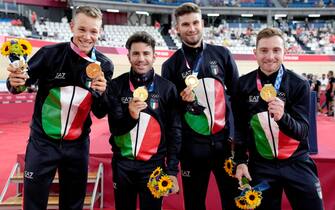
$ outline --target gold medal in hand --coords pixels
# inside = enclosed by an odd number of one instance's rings
[[[148,92],[146,88],[147,87],[142,86],[137,88],[136,88],[133,93],[133,97],[135,98],[135,97],[140,99],[140,101],[145,102],[148,97]]]
[[[260,93],[261,98],[265,101],[268,102],[272,99],[276,97],[277,95],[276,89],[274,88],[272,84],[265,84],[261,90]]]
[[[101,68],[99,64],[95,63],[90,63],[86,68],[86,73],[87,75],[90,79],[94,79],[100,75],[101,75]]]
[[[185,79],[185,83],[186,85],[191,87],[192,89],[198,86],[199,82],[198,78],[194,75],[188,75]]]

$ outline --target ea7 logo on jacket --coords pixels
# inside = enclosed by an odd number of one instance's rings
[[[65,77],[66,73],[61,73],[63,72],[59,73],[56,73],[55,79],[65,79]]]
[[[249,96],[249,103],[258,103],[259,101],[259,96]]]
[[[185,72],[182,72],[182,78],[184,79],[188,76],[192,74],[192,72],[193,71],[189,70]]]
[[[24,171],[24,177],[28,179],[33,179],[34,172],[26,171]]]
[[[123,104],[127,104],[131,101],[132,97],[121,97],[121,101]]]

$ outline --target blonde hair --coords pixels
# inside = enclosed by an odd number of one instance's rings
[[[78,6],[75,11],[75,16],[76,16],[81,13],[93,18],[95,18],[102,19],[102,15],[103,17],[101,10],[99,8],[91,6],[86,6],[86,5],[84,6]]]
[[[256,47],[258,46],[259,40],[263,39],[264,38],[272,38],[270,37],[276,36],[280,37],[283,41],[283,43],[285,43],[284,36],[282,31],[276,28],[265,28],[261,30],[257,35],[256,43]]]

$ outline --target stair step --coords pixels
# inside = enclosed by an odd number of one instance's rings
[[[24,178],[23,177],[23,172],[22,174],[21,172],[17,174],[12,177],[11,180],[14,183],[23,183]],[[97,177],[97,172],[89,172],[88,174],[88,178],[87,182],[90,183],[94,183]],[[57,172],[54,178],[53,183],[59,183],[59,179],[58,174]]]
[[[22,203],[22,200],[23,198],[21,194],[19,195],[18,195],[10,197],[4,201],[0,203],[0,208],[3,207],[21,207]],[[49,196],[48,205],[49,207],[53,206],[57,206],[58,208],[59,200],[59,196],[57,195],[51,195]],[[89,206],[91,203],[92,196],[90,195],[86,195],[85,198],[84,202],[84,206]]]
[[[19,171],[20,166],[17,162],[13,168],[8,179],[6,184],[0,196],[0,210],[5,210],[14,209],[18,210],[22,209],[23,200],[22,193],[22,187],[19,186],[24,182],[24,173]],[[88,209],[92,210],[95,203],[99,200],[101,209],[103,205],[103,185],[102,187],[103,179],[103,164],[99,162],[99,166],[96,172],[88,172],[88,183],[90,183],[90,189],[87,193],[84,200],[84,209]],[[58,193],[50,192],[48,201],[48,205],[47,209],[58,209],[59,203],[59,197]],[[9,197],[5,200],[3,199],[7,191],[8,187],[10,183],[15,183],[17,186],[17,192],[15,196]],[[59,179],[58,172],[56,172],[53,183],[59,183]]]

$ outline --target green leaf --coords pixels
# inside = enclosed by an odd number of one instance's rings
[[[248,179],[246,177],[242,177],[242,185],[248,185],[249,183]]]

